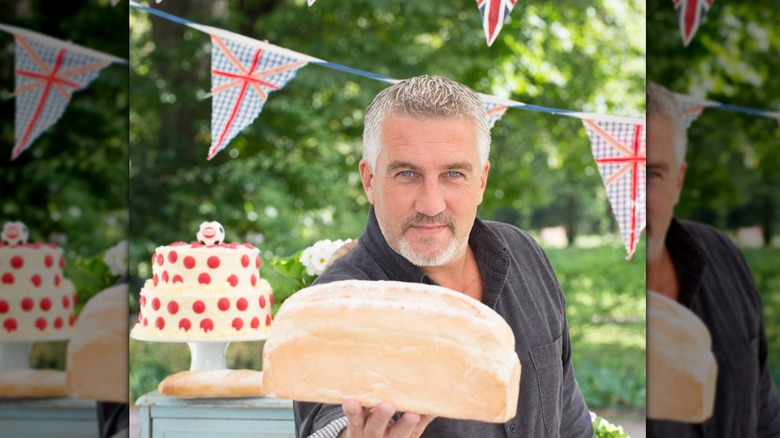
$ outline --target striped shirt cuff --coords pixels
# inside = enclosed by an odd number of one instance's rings
[[[341,432],[347,425],[347,418],[344,416],[336,419],[331,422],[326,426],[308,437],[309,438],[337,438]]]

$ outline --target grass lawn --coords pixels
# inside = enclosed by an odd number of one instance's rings
[[[769,362],[770,370],[776,386],[780,383],[780,249],[776,248],[760,249],[749,249],[743,248],[742,251],[750,268],[758,288],[761,293],[762,300],[764,321],[768,340]]]
[[[590,410],[597,411],[604,408],[621,409],[641,409],[645,408],[646,362],[645,247],[643,238],[630,261],[625,260],[626,253],[620,241],[606,242],[597,246],[586,248],[546,249],[566,298],[568,322],[571,336],[573,361],[577,378]]]

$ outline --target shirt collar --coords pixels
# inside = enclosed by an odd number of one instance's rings
[[[507,247],[489,227],[480,218],[476,218],[469,236],[469,243],[477,261],[483,282],[483,297],[482,302],[494,309],[506,279],[510,263]],[[374,208],[371,205],[363,235],[360,239],[366,246],[370,254],[376,254],[376,259],[391,281],[412,281],[426,284],[439,285],[436,281],[391,248],[385,239],[377,220]]]

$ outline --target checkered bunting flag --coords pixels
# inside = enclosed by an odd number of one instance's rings
[[[222,38],[212,34],[212,114],[211,128],[212,140],[208,155],[209,161],[220,151],[244,128],[255,120],[261,112],[269,93],[280,89],[295,76],[297,70],[306,65],[307,61],[302,61],[268,50]]]
[[[15,33],[15,136],[16,142],[10,159],[15,159],[31,145],[38,136],[55,123],[64,113],[73,92],[86,88],[111,61],[97,52],[93,55],[81,50],[75,50],[73,45],[64,45],[51,38],[42,36],[38,38],[31,32]],[[4,30],[14,29],[9,26],[3,26]]]
[[[700,24],[703,20],[704,16],[712,5],[714,0],[673,0],[674,6],[678,17],[680,30],[685,47],[689,44],[697,31]]]
[[[693,103],[684,102],[680,102],[679,105],[681,109],[686,129],[689,128],[693,121],[697,119],[701,114],[704,108],[704,105]]]
[[[503,26],[504,22],[515,5],[517,0],[477,0],[477,4],[482,18],[484,31],[486,35],[487,45],[491,46],[497,37]]]
[[[608,198],[622,235],[629,259],[633,254],[646,223],[646,131],[644,125],[583,119],[587,134],[590,140],[593,154],[606,188]]]
[[[504,115],[508,107],[503,105],[493,103],[483,102],[483,108],[485,109],[489,128],[492,129],[496,122],[500,120]]]

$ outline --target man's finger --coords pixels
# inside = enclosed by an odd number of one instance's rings
[[[342,404],[342,409],[348,421],[348,431],[346,436],[350,438],[363,438],[363,433],[366,419],[361,405],[356,400],[347,400]]]
[[[427,427],[437,416],[431,415],[420,415],[420,420],[417,424],[415,428],[410,436],[412,438],[419,438],[424,432]]]
[[[389,419],[395,414],[395,407],[392,403],[386,402],[382,402],[375,406],[365,423],[364,432],[365,438],[378,438],[383,437],[387,428]]]
[[[404,413],[398,421],[396,421],[390,429],[388,434],[388,438],[406,438],[413,436],[413,432],[420,421],[420,415],[413,413]]]

